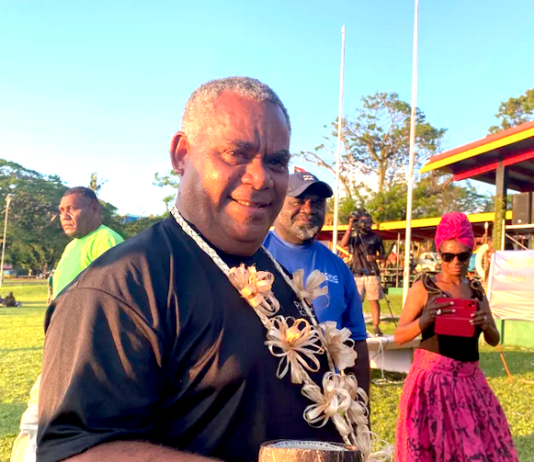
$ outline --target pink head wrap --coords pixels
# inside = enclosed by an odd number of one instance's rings
[[[465,214],[456,212],[444,214],[436,230],[435,241],[436,249],[439,251],[441,245],[444,241],[451,240],[455,240],[463,244],[473,250],[475,243],[475,238],[472,226]]]

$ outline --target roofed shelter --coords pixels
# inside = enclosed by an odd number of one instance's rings
[[[503,240],[503,232],[505,224],[506,200],[508,188],[519,192],[527,192],[534,191],[534,122],[529,122],[488,136],[480,140],[431,157],[426,165],[422,168],[421,173],[434,171],[453,174],[453,181],[472,179],[491,184],[496,186],[495,207],[495,225],[493,229],[493,244],[496,249],[501,249]]]
[[[412,219],[411,223],[412,231],[412,241],[416,241],[421,242],[427,240],[433,240],[437,226],[442,217],[434,217],[428,218]],[[382,239],[395,241],[399,239],[404,239],[406,231],[406,220],[396,221],[377,223],[373,224],[373,231],[377,233]],[[492,228],[495,215],[492,211],[488,213],[469,214],[467,219],[472,223],[476,238],[484,235],[486,223],[488,224],[490,233]],[[331,241],[333,229],[333,225],[325,225],[319,236],[319,240],[324,241]],[[338,225],[338,231],[341,235],[339,239],[347,229],[349,225]],[[506,215],[506,219],[509,223],[512,218],[512,212],[508,211]]]

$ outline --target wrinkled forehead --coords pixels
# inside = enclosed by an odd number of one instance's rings
[[[276,151],[289,148],[290,135],[287,121],[280,107],[270,102],[260,102],[229,92],[223,92],[214,102],[211,108],[203,119],[200,129],[200,136],[203,143],[232,143],[237,140],[249,143],[263,150]]]

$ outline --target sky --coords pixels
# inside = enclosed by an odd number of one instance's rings
[[[165,173],[170,167],[168,148],[172,134],[180,128],[181,114],[191,92],[206,80],[233,75],[247,75],[264,81],[276,91],[289,110],[293,129],[291,152],[310,150],[322,142],[326,125],[337,118],[338,104],[341,28],[346,25],[346,46],[344,116],[353,115],[362,97],[379,91],[399,93],[401,99],[411,102],[411,80],[414,0],[357,1],[273,0],[133,0],[93,1],[3,0],[0,4],[0,157],[46,174],[59,174],[68,186],[87,185],[92,171],[107,181],[100,192],[101,198],[115,205],[122,214],[147,215],[164,211],[162,197],[169,193],[151,185],[155,172]],[[531,0],[419,0],[419,42],[418,105],[433,126],[447,129],[445,148],[451,149],[486,136],[501,102],[534,86],[534,8]],[[322,170],[311,170],[331,182],[333,178]]]

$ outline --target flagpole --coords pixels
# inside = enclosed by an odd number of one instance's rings
[[[410,265],[411,233],[412,205],[413,197],[413,177],[414,171],[415,149],[416,114],[417,104],[417,67],[418,45],[418,14],[419,0],[415,0],[414,26],[413,49],[412,82],[411,120],[410,127],[409,167],[407,182],[407,199],[406,222],[405,251],[405,256],[403,278],[403,308],[410,285]]]
[[[341,30],[342,36],[341,54],[340,75],[339,101],[338,116],[336,162],[336,177],[334,201],[333,235],[332,240],[332,250],[334,254],[337,254],[338,215],[339,203],[339,191],[340,179],[341,157],[342,141],[343,105],[344,75],[345,45],[345,26],[343,25]]]

